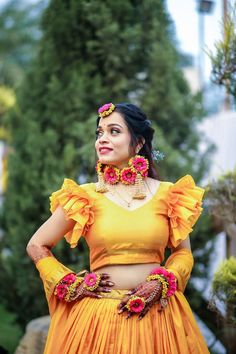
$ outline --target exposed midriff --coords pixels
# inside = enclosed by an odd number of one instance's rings
[[[111,288],[115,289],[131,289],[135,287],[142,282],[145,281],[146,277],[149,275],[150,271],[157,267],[161,265],[158,263],[148,263],[146,264],[121,264],[104,266],[96,270],[99,273],[108,273],[110,276],[110,280],[116,284]]]

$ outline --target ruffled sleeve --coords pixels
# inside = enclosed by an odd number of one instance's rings
[[[59,205],[61,205],[66,215],[67,220],[71,219],[75,221],[74,227],[64,236],[72,248],[76,247],[80,237],[84,235],[94,220],[94,215],[92,209],[92,203],[91,199],[86,191],[75,182],[73,180],[65,178],[61,188],[53,193],[49,198],[50,200],[50,211],[53,213]]]
[[[167,194],[165,202],[167,215],[169,218],[170,228],[169,247],[177,247],[181,241],[185,240],[191,231],[193,226],[196,222],[200,215],[203,209],[201,206],[204,193],[204,189],[196,186],[192,176],[186,175],[181,178],[175,183],[170,185]]]

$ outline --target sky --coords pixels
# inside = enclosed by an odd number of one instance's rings
[[[199,64],[199,52],[203,50],[199,43],[199,16],[197,9],[198,0],[167,0],[167,7],[172,18],[175,24],[176,35],[179,42],[179,48],[184,52],[192,54],[195,59],[195,64]],[[223,4],[223,0],[214,0],[214,7],[212,13],[208,15],[204,15],[204,43],[203,47],[212,50],[214,53],[214,43],[222,37],[222,24]],[[204,58],[205,68],[204,72],[205,80],[207,81],[210,75],[211,69],[211,65],[210,60],[206,54],[204,54]]]

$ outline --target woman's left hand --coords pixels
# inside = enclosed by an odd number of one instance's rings
[[[162,284],[155,280],[153,281],[147,281],[139,284],[135,289],[131,290],[126,294],[128,295],[124,297],[118,306],[118,313],[120,314],[126,311],[128,311],[128,315],[127,315],[126,319],[130,318],[133,314],[134,312],[129,311],[127,307],[126,306],[128,302],[133,296],[137,296],[142,297],[145,299],[145,306],[141,312],[140,313],[138,319],[140,320],[144,317],[151,307],[154,304],[160,299],[162,290]]]

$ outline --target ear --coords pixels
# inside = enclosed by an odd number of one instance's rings
[[[142,137],[141,137],[136,147],[135,152],[137,155],[145,143],[145,139]]]

